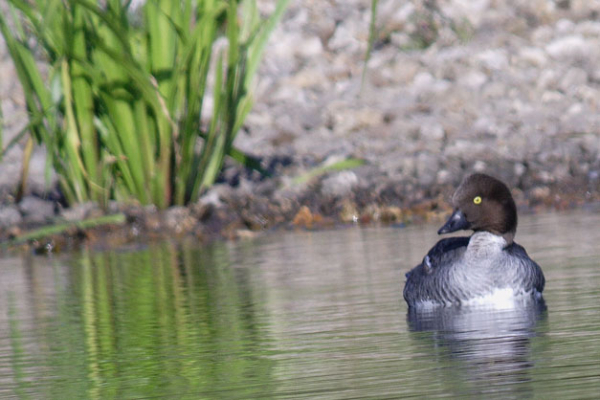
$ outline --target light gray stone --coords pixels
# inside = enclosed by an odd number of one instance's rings
[[[0,207],[0,228],[7,228],[18,225],[22,222],[23,219],[18,209],[14,206],[10,205],[11,206],[6,206]]]
[[[32,196],[25,196],[18,205],[18,207],[26,223],[33,223],[38,224],[47,222],[53,218],[55,213],[55,206],[53,202],[48,201]]]
[[[358,176],[352,171],[340,171],[330,175],[321,181],[321,191],[325,196],[340,197],[344,196],[350,193],[354,187],[358,184]]]
[[[94,202],[85,202],[87,203],[78,204],[61,210],[60,215],[63,218],[68,221],[80,221],[86,218],[87,215],[93,210],[98,209],[98,205]]]
[[[519,177],[523,176],[523,175],[526,171],[527,170],[524,164],[522,163],[515,163],[514,166],[513,171],[516,176]]]
[[[304,37],[299,40],[295,47],[297,55],[305,58],[318,57],[322,55],[323,51],[323,47],[321,41],[318,37]]]
[[[428,186],[434,183],[437,177],[437,173],[439,169],[439,158],[431,153],[424,152],[417,155],[416,170],[417,178],[420,185],[424,186]]]
[[[581,68],[575,67],[569,69],[559,82],[559,88],[565,91],[571,91],[577,88],[577,86],[585,84],[588,80],[588,76],[586,72]]]
[[[546,46],[547,53],[554,59],[572,62],[573,61],[583,60],[589,56],[594,49],[592,48],[593,44],[592,44],[580,35],[569,35],[571,36],[562,37],[555,40]]]
[[[197,221],[193,216],[189,208],[181,206],[174,206],[166,210],[163,214],[163,221],[166,227],[170,230],[177,234],[183,234],[191,231],[194,227]]]
[[[525,47],[519,50],[519,57],[522,62],[535,67],[543,67],[548,63],[548,58],[546,54],[542,49],[535,47]]]
[[[488,69],[493,70],[502,70],[508,67],[508,58],[506,50],[502,49],[491,49],[485,51],[476,56],[478,62],[483,66]]]
[[[555,26],[556,33],[559,35],[565,35],[572,34],[575,29],[576,25],[573,21],[567,19],[562,19],[558,20]]]
[[[477,70],[471,70],[462,75],[459,79],[459,84],[468,88],[472,90],[477,90],[481,88],[487,81],[487,75]]]
[[[483,161],[482,160],[478,160],[474,163],[473,168],[473,170],[476,172],[485,172],[487,168],[487,164]]]

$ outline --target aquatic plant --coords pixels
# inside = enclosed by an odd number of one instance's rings
[[[27,128],[5,147],[4,152],[24,135],[29,134],[28,149],[33,142],[45,145],[48,155],[48,163],[57,173],[64,196],[69,203],[93,200],[105,205],[109,199],[127,200],[134,199],[142,204],[154,204],[161,208],[173,204],[184,204],[197,198],[201,190],[215,182],[226,155],[250,166],[253,160],[234,148],[233,141],[252,105],[251,84],[268,37],[286,7],[288,0],[278,0],[273,13],[267,17],[261,17],[254,0],[229,1],[221,0],[148,0],[139,5],[131,0],[108,0],[101,2],[86,0],[8,0],[11,17],[0,14],[0,29],[15,66],[24,91],[29,120]],[[210,112],[209,124],[201,125],[203,112]],[[37,63],[43,58],[48,64]]]

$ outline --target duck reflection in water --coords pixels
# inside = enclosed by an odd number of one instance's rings
[[[416,340],[420,340],[428,348],[425,352],[433,351],[433,356],[440,365],[448,365],[446,372],[452,375],[451,380],[456,380],[456,370],[464,373],[463,380],[471,384],[471,391],[479,394],[502,393],[506,395],[511,393],[521,398],[532,389],[523,383],[530,381],[529,371],[534,365],[531,353],[531,340],[542,332],[547,321],[546,303],[542,300],[538,302],[529,302],[510,309],[494,309],[478,306],[454,307],[443,307],[425,310],[413,308],[408,309],[407,320],[411,334]]]

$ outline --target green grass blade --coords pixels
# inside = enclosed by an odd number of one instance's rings
[[[378,6],[378,0],[371,0],[371,12],[369,28],[369,33],[368,44],[362,71],[361,78],[361,91],[365,81],[366,75],[368,62],[370,59],[376,35],[376,18]]]
[[[351,169],[356,168],[365,164],[365,161],[361,159],[349,158],[329,165],[316,167],[309,171],[293,179],[292,183],[297,185],[298,184],[302,184],[327,172],[334,171],[339,171]]]
[[[7,150],[5,149],[4,148],[4,137],[3,133],[4,127],[4,120],[3,113],[1,105],[0,106],[0,160],[1,162]]]
[[[277,24],[281,19],[288,5],[289,0],[278,0],[273,14],[265,21],[258,26],[258,30],[251,42],[249,50],[248,61],[246,69],[245,87],[248,88],[255,74],[263,52],[269,37]]]
[[[99,118],[94,118],[94,123],[105,146],[105,154],[103,158],[106,164],[112,171],[115,176],[122,180],[121,190],[129,197],[137,193],[136,186],[133,175],[129,167],[130,165],[124,156],[124,152],[119,139],[119,133],[113,125],[111,118],[107,115],[104,115]]]
[[[72,88],[71,76],[69,72],[69,67],[66,59],[64,59],[61,68],[61,76],[62,80],[65,106],[65,134],[66,134],[64,146],[65,153],[64,155],[67,159],[67,163],[74,166],[74,168],[67,168],[65,172],[70,179],[69,182],[73,188],[78,202],[83,202],[88,200],[87,196],[88,192],[85,188],[86,184],[86,171],[80,156],[79,151],[81,144],[79,137],[79,132],[73,109]]]
[[[80,149],[84,168],[86,176],[90,198],[96,201],[101,201],[104,197],[101,189],[105,186],[101,180],[102,175],[99,170],[100,166],[97,141],[97,135],[93,124],[94,114],[93,95],[92,88],[84,74],[84,68],[76,59],[86,59],[86,32],[84,28],[85,21],[82,7],[77,7],[73,10],[74,28],[71,47],[73,52],[70,65],[72,80],[72,85],[74,108],[80,142]]]
[[[263,176],[269,177],[271,176],[270,172],[269,172],[262,167],[259,159],[255,158],[244,153],[238,149],[232,147],[230,150],[229,156],[236,161],[246,167],[259,172]]]
[[[9,247],[32,240],[38,240],[68,231],[74,228],[81,229],[87,229],[99,227],[105,225],[122,225],[126,220],[125,214],[114,214],[74,222],[60,223],[38,229],[19,235],[8,243]]]

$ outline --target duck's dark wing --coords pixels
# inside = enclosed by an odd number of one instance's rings
[[[452,258],[455,254],[454,251],[463,247],[467,247],[470,237],[452,237],[443,239],[437,242],[435,246],[430,249],[420,265],[414,268],[406,274],[407,280],[412,273],[416,271],[420,267],[424,267],[425,273],[430,274],[438,267],[443,264],[448,258]]]
[[[440,303],[451,301],[452,294],[444,290],[447,280],[448,267],[456,261],[464,251],[469,243],[470,237],[453,237],[440,240],[436,244],[427,254],[421,263],[406,274],[407,279],[404,290],[404,297],[409,306],[418,301],[430,300],[440,302]]]
[[[437,242],[435,246],[429,251],[424,260],[424,263],[427,259],[430,268],[434,269],[445,263],[447,259],[453,257],[454,251],[460,248],[468,246],[471,237],[452,237],[443,239]]]
[[[524,275],[523,277],[526,282],[526,287],[535,288],[541,294],[545,285],[545,279],[541,267],[529,257],[525,249],[517,243],[514,242],[505,249],[510,254],[513,259],[523,260],[523,267]]]

